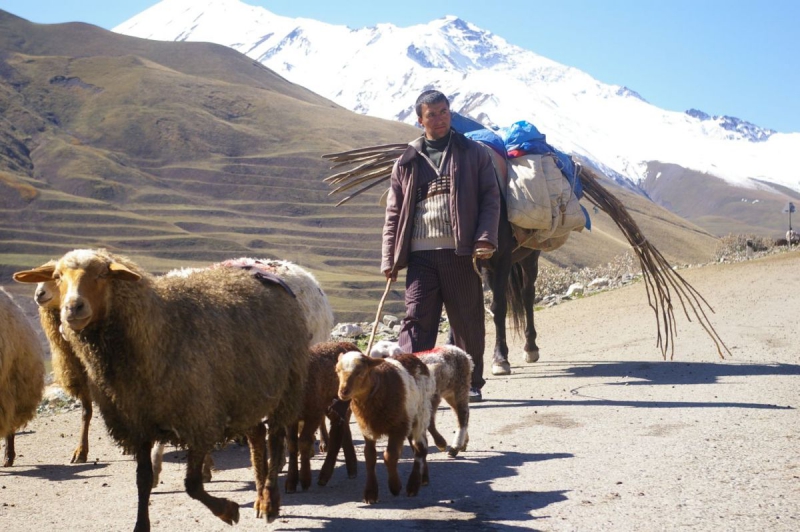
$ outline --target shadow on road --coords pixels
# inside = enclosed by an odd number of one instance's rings
[[[492,408],[505,408],[509,406],[573,406],[577,405],[637,407],[646,408],[742,408],[787,410],[795,407],[763,403],[712,401],[658,401],[610,400],[592,397],[581,391],[584,387],[578,378],[608,379],[608,382],[595,382],[590,386],[672,386],[718,384],[724,385],[723,378],[770,376],[800,376],[800,365],[788,364],[695,363],[665,362],[638,362],[590,362],[549,363],[513,368],[514,373],[507,378],[517,380],[531,380],[531,391],[537,390],[535,381],[543,379],[564,379],[572,389],[572,394],[587,400],[525,399],[494,399],[486,396],[487,401],[470,407],[475,409]]]

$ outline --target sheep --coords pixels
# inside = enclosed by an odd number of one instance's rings
[[[430,421],[431,396],[434,392],[435,384],[426,365],[413,355],[400,355],[396,358],[380,359],[370,358],[357,351],[340,354],[336,369],[339,380],[338,397],[344,401],[349,400],[365,441],[364,451],[367,475],[363,499],[368,505],[378,502],[378,485],[375,467],[377,458],[376,441],[384,435],[389,437],[383,460],[387,466],[390,492],[394,495],[398,495],[402,487],[398,472],[397,465],[406,437],[414,449],[414,465],[407,482],[406,493],[410,496],[417,496],[420,486],[429,484],[426,431]]]
[[[357,460],[349,427],[349,411],[347,403],[331,407],[332,403],[339,402],[337,397],[339,381],[336,372],[336,365],[340,354],[352,351],[358,351],[358,346],[349,342],[325,342],[314,345],[311,350],[303,410],[298,422],[288,429],[289,466],[285,486],[286,493],[295,493],[298,480],[298,471],[297,456],[299,447],[300,459],[299,480],[303,491],[309,488],[311,481],[310,458],[312,453],[315,428],[323,426],[326,415],[331,419],[331,429],[325,460],[319,475],[318,484],[322,486],[326,485],[332,474],[340,447],[344,449],[345,460],[349,479],[355,477]]]
[[[56,264],[13,274],[16,281],[34,283],[57,280],[60,293],[62,330],[71,347],[87,369],[93,398],[99,407],[111,437],[128,452],[136,454],[138,507],[135,530],[150,530],[148,505],[153,475],[150,452],[154,441],[165,441],[188,448],[185,488],[189,496],[200,501],[229,525],[239,520],[238,503],[206,494],[202,481],[202,464],[215,443],[237,434],[247,434],[257,491],[255,514],[272,522],[279,514],[278,465],[273,458],[265,470],[267,432],[262,419],[270,419],[269,448],[271,457],[282,456],[286,426],[294,421],[300,412],[309,356],[307,345],[296,339],[309,337],[303,313],[295,298],[279,285],[257,283],[249,273],[235,268],[211,268],[185,276],[153,277],[128,260],[105,251],[85,250],[68,251]]]
[[[288,261],[272,259],[257,259],[242,257],[213,264],[210,268],[234,267],[246,270],[256,277],[276,276],[285,283],[296,297],[305,317],[310,336],[309,345],[327,341],[330,337],[334,319],[332,308],[324,291],[311,273],[298,265]],[[151,456],[154,472],[154,488],[158,485],[163,459],[165,444],[160,442],[152,449]],[[164,275],[171,276],[186,277],[206,268],[193,267],[174,269]],[[204,482],[211,481],[213,461],[209,455],[204,463],[203,474]],[[323,419],[320,429],[323,433],[323,437],[327,442],[327,434]]]
[[[285,282],[295,295],[306,319],[308,329],[311,334],[310,343],[312,345],[329,340],[334,320],[333,312],[327,297],[315,277],[308,271],[296,264],[285,260],[267,259],[237,258],[219,263],[214,267],[238,267],[250,270],[255,274],[264,273],[272,273]]]
[[[38,283],[34,293],[34,300],[37,304],[41,325],[50,346],[52,367],[55,380],[69,396],[79,399],[82,407],[81,426],[79,442],[72,455],[70,463],[86,463],[89,450],[89,429],[93,411],[87,372],[80,360],[73,352],[69,344],[61,334],[60,305],[60,293],[54,280]],[[56,261],[52,261],[47,265],[54,265]]]
[[[424,362],[434,377],[436,390],[432,398],[430,424],[428,429],[439,451],[447,450],[450,457],[456,457],[458,452],[466,450],[469,439],[468,433],[469,411],[469,391],[474,362],[466,352],[453,345],[446,345],[427,351],[413,354]],[[435,416],[442,398],[448,403],[456,416],[457,422],[459,428],[449,449],[445,440],[435,427]],[[374,345],[370,353],[371,357],[382,358],[403,354],[398,343],[385,340],[381,340]]]
[[[15,445],[15,432],[29,422],[35,416],[44,391],[44,353],[34,330],[22,311],[4,289],[0,288],[0,438],[5,438],[5,448],[2,467],[12,467],[16,458]]]
[[[39,282],[34,292],[34,300],[39,308],[40,321],[51,349],[51,359],[55,380],[67,394],[79,400],[82,406],[81,428],[78,446],[74,450],[70,463],[86,463],[89,449],[89,430],[93,409],[87,371],[78,357],[74,354],[70,345],[61,333],[60,306],[60,293],[54,281]],[[153,486],[157,485],[162,467],[164,447],[163,442],[159,442],[151,451],[154,477]],[[209,454],[204,463],[203,472],[203,481],[210,481],[213,462]],[[54,260],[45,265],[56,265]]]

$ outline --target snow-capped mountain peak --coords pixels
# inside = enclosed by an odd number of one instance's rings
[[[584,157],[612,174],[622,176],[636,183],[643,179],[648,161],[660,161],[711,174],[744,186],[757,186],[752,177],[800,190],[790,154],[800,151],[800,133],[782,134],[729,116],[713,117],[694,109],[685,113],[660,109],[630,88],[602,83],[585,73],[509,43],[502,38],[452,14],[425,24],[402,28],[389,23],[354,29],[307,19],[283,17],[236,0],[165,0],[116,27],[115,32],[151,39],[183,41],[209,41],[235,48],[290,80],[359,113],[416,124],[413,102],[421,91],[434,87],[449,95],[453,109],[491,127],[502,127],[523,119],[534,123],[558,149]]]

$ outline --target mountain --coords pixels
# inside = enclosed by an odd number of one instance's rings
[[[102,246],[130,257],[157,274],[178,266],[201,266],[224,259],[242,256],[289,259],[313,271],[331,299],[338,320],[371,320],[386,281],[378,271],[383,217],[378,188],[338,208],[322,178],[333,173],[321,155],[368,145],[411,141],[420,131],[404,123],[359,115],[292,82],[235,50],[211,43],[163,42],[126,36],[83,23],[39,25],[0,11],[0,234],[0,283],[32,307],[31,288],[11,282],[11,272],[36,266],[71,249]],[[713,255],[717,238],[641,196],[607,182],[628,207],[650,241],[674,264],[705,262]],[[592,214],[593,230],[573,235],[565,247],[543,256],[542,262],[580,267],[602,264],[631,249],[611,220],[600,212]],[[402,311],[402,284],[396,284],[385,311]]]
[[[657,201],[668,188],[671,208],[699,224],[709,217],[719,217],[720,223],[707,228],[720,235],[757,217],[754,230],[780,235],[785,229],[780,208],[800,190],[792,155],[800,150],[800,133],[783,134],[730,116],[714,117],[693,109],[683,113],[659,109],[630,88],[601,83],[580,70],[562,65],[515,45],[462,19],[452,16],[404,29],[387,23],[358,30],[311,20],[283,17],[236,0],[164,0],[113,29],[119,33],[166,41],[210,41],[236,49],[292,81],[361,114],[414,123],[413,102],[421,91],[434,86],[449,95],[453,109],[492,127],[505,127],[521,119],[534,123],[551,144],[591,164],[628,187],[650,195]],[[656,169],[661,165],[673,165],[684,169],[687,175],[703,175],[723,180],[731,198],[720,211],[693,210],[691,200],[678,204],[678,196],[685,195],[685,181],[674,182]],[[758,199],[764,211],[740,220],[731,202],[740,206]],[[658,180],[658,195],[653,187]]]

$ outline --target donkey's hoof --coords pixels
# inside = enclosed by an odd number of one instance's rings
[[[492,364],[492,375],[498,376],[503,375],[511,375],[511,369],[510,365],[508,361],[505,360],[501,362],[496,362]]]
[[[534,363],[538,361],[539,359],[539,350],[537,349],[538,350],[526,351],[526,362],[529,363]]]

